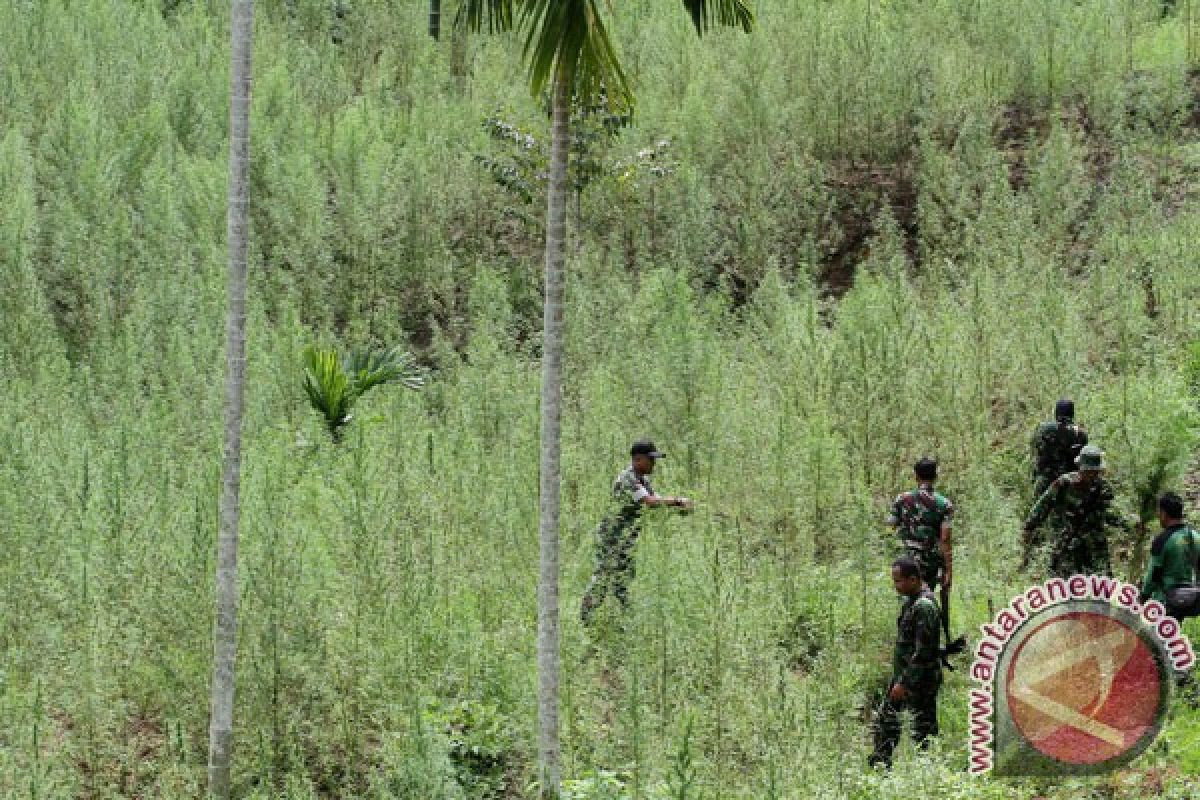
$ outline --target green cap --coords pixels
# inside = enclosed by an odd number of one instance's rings
[[[1106,465],[1103,451],[1099,447],[1092,445],[1083,447],[1075,461],[1080,471],[1100,471],[1106,469]]]

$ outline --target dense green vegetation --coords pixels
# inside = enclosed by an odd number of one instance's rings
[[[955,675],[942,698],[943,743],[926,757],[905,749],[891,776],[867,774],[864,714],[885,675],[894,621],[883,510],[919,454],[935,453],[959,511],[955,626],[975,627],[1026,582],[1013,571],[1027,495],[1027,436],[1061,393],[1077,397],[1080,418],[1108,450],[1126,509],[1134,511],[1151,475],[1178,487],[1195,451],[1200,367],[1200,146],[1191,1],[1099,0],[757,2],[760,31],[693,41],[678,9],[640,0],[614,6],[617,38],[640,103],[628,127],[582,114],[572,217],[564,452],[563,771],[570,798],[1194,797],[1200,778],[1200,716],[1182,704],[1156,748],[1121,776],[1057,787],[972,780],[965,774],[965,680]],[[426,5],[396,0],[305,0],[260,0],[255,62],[249,369],[245,442],[237,784],[242,797],[504,798],[524,796],[533,763],[539,311],[545,117],[528,95],[513,42],[425,36]],[[0,794],[17,797],[192,797],[203,788],[219,464],[227,103],[227,9],[217,0],[0,0],[0,371],[0,537]],[[591,537],[630,439],[648,434],[671,453],[657,484],[700,500],[697,515],[651,521],[640,543],[631,612],[588,639],[574,615],[592,564]],[[409,346],[431,371],[420,392],[380,388],[361,397],[335,444],[303,391],[305,349]]]

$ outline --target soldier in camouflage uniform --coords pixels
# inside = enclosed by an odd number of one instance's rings
[[[1032,439],[1033,461],[1034,499],[1040,498],[1053,481],[1061,475],[1073,470],[1076,458],[1082,448],[1088,444],[1088,436],[1085,429],[1074,423],[1074,403],[1069,399],[1061,399],[1055,405],[1055,421],[1042,423],[1037,429]]]
[[[948,590],[952,584],[953,563],[952,526],[954,507],[948,498],[934,490],[933,484],[937,477],[937,462],[925,457],[913,466],[918,487],[896,497],[886,524],[896,528],[899,539],[899,555],[910,555],[920,566],[923,580],[930,588],[939,585]]]
[[[693,503],[686,497],[659,496],[650,485],[649,477],[654,470],[655,461],[666,456],[650,441],[638,441],[631,446],[631,464],[617,476],[612,489],[615,507],[612,514],[604,519],[597,530],[596,555],[596,567],[581,603],[581,620],[586,624],[590,622],[593,613],[611,592],[625,607],[628,602],[628,587],[634,576],[633,548],[640,533],[640,520],[643,509],[672,507],[690,511]]]
[[[1129,531],[1130,522],[1112,509],[1116,497],[1112,485],[1102,476],[1106,466],[1102,449],[1090,445],[1083,448],[1076,460],[1078,468],[1055,479],[1037,501],[1024,524],[1024,557],[1020,568],[1027,567],[1032,550],[1040,544],[1036,531],[1049,516],[1056,535],[1051,545],[1050,574],[1064,578],[1074,574],[1108,574],[1111,568],[1106,527],[1113,526]]]
[[[868,762],[873,766],[881,764],[890,768],[894,749],[898,745],[901,733],[900,711],[909,710],[913,714],[912,733],[917,746],[926,747],[930,737],[938,734],[937,697],[942,682],[940,636],[940,613],[932,592],[922,579],[920,566],[914,558],[904,556],[897,559],[892,565],[892,579],[896,592],[904,599],[897,622],[898,631],[894,654],[891,684],[876,719],[875,748]]]

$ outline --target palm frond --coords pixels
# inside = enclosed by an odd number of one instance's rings
[[[506,32],[513,28],[513,0],[462,0],[455,15],[453,26],[457,29],[472,32],[486,31],[490,34]]]
[[[424,385],[424,376],[411,354],[396,347],[387,350],[364,348],[355,348],[348,355],[345,361],[345,370],[356,398],[375,386],[394,382],[398,382],[410,389],[417,389]]]
[[[748,34],[754,29],[755,19],[752,9],[744,0],[683,0],[684,6],[692,19],[697,35],[702,35],[714,27],[739,27]]]
[[[530,85],[534,96],[540,96],[560,73],[571,85],[578,99],[589,101],[604,95],[612,102],[625,107],[632,107],[633,96],[609,35],[596,0],[525,0],[521,3],[520,24],[526,31],[524,53],[530,67]]]
[[[312,408],[322,415],[325,424],[335,442],[340,442],[342,429],[350,420],[353,407],[361,396],[374,387],[389,383],[400,383],[410,389],[420,389],[425,383],[424,373],[417,365],[412,354],[397,347],[389,349],[355,348],[342,359],[335,349],[318,348],[310,346],[304,350],[304,387]]]
[[[336,441],[339,437],[340,429],[349,419],[354,397],[346,375],[342,368],[336,351],[331,349],[320,349],[310,346],[304,350],[304,387],[313,408],[322,415],[325,425]]]

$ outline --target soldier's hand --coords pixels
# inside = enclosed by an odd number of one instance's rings
[[[677,498],[678,506],[682,512],[687,513],[693,511],[695,507],[694,501],[689,498],[681,496]]]
[[[892,687],[889,693],[889,699],[893,702],[902,702],[907,698],[908,692],[902,683],[895,683]]]

